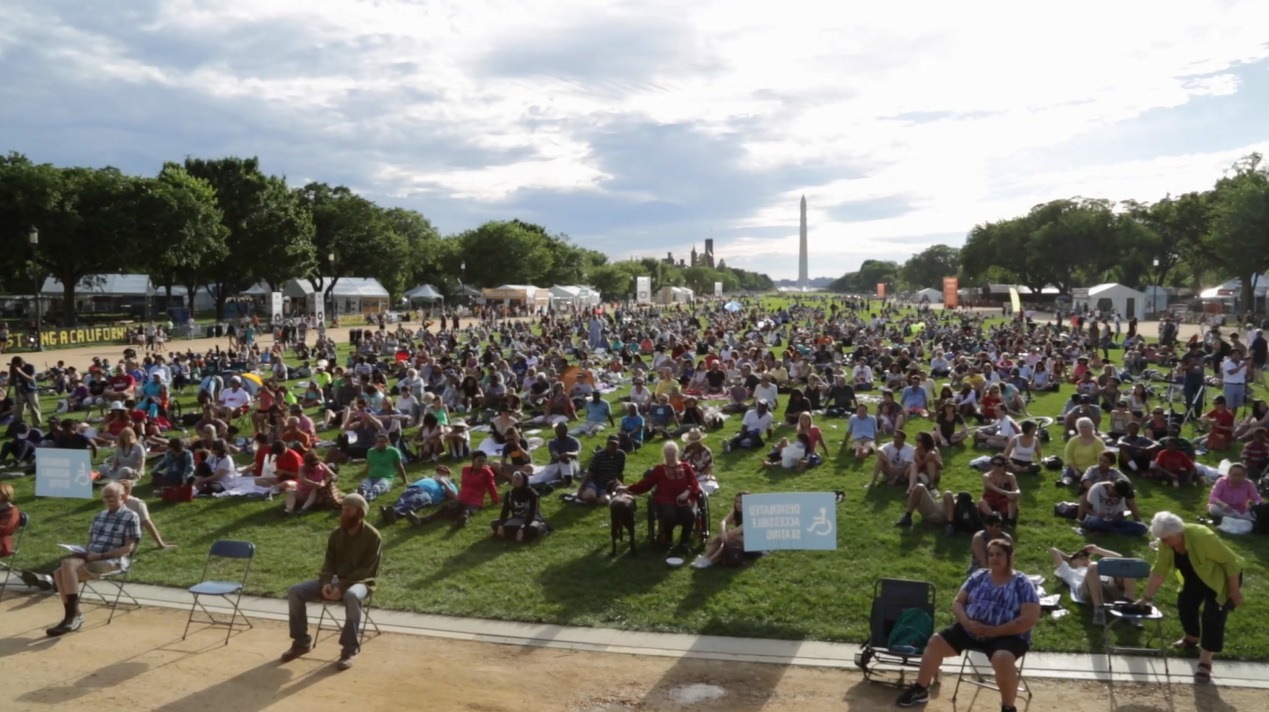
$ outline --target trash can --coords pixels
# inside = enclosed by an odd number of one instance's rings
[[[215,327],[211,325],[208,325],[205,330],[205,334],[206,338],[214,338],[215,334]]]
[[[220,338],[224,336],[224,324],[215,324],[215,337]]]
[[[355,345],[359,344],[362,338],[362,329],[350,329],[349,336],[351,344]]]

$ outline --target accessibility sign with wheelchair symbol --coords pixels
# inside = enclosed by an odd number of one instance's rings
[[[46,448],[38,448],[36,452],[36,480],[35,495],[41,497],[56,497],[89,499],[93,498],[91,459],[88,450],[73,450]]]
[[[792,550],[833,550],[837,549],[836,496],[833,492],[750,494],[743,496],[742,501],[745,551]]]

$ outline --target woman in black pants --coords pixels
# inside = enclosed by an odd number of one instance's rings
[[[1151,532],[1159,541],[1158,554],[1146,587],[1142,602],[1149,603],[1158,589],[1174,570],[1181,573],[1183,584],[1177,600],[1178,616],[1186,636],[1172,644],[1174,648],[1199,648],[1200,656],[1195,677],[1195,683],[1210,683],[1213,655],[1222,651],[1227,613],[1242,604],[1241,585],[1243,562],[1214,532],[1201,524],[1187,524],[1177,515],[1167,512],[1158,512],[1152,519]]]
[[[526,473],[516,470],[511,476],[512,487],[504,497],[502,509],[499,518],[490,523],[496,538],[512,538],[519,542],[535,539],[549,532],[540,512],[538,492],[528,486]]]

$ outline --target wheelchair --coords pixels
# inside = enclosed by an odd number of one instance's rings
[[[712,530],[712,525],[710,516],[709,497],[702,491],[693,509],[694,519],[693,525],[694,529],[693,533],[697,542],[702,546],[707,542]],[[658,535],[658,521],[656,507],[647,505],[647,537],[649,542],[655,542]]]

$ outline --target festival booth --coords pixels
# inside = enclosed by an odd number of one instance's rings
[[[929,288],[917,291],[913,296],[913,302],[919,304],[923,303],[936,304],[942,304],[943,300],[943,292],[940,290]]]
[[[329,297],[330,316],[344,314],[377,314],[391,309],[388,291],[375,278],[341,277],[334,284]],[[323,288],[319,291],[309,279],[292,279],[282,288],[283,298],[291,300],[292,308],[288,313],[325,313],[328,305],[323,303],[327,300],[326,291],[330,286],[332,277],[323,277],[322,282]]]
[[[496,288],[483,289],[480,296],[489,304],[500,304],[506,306],[525,306],[531,308],[548,308],[551,300],[551,291],[529,285],[503,285]]]
[[[431,285],[423,284],[406,291],[403,296],[408,302],[412,306],[418,303],[432,303],[444,300],[443,296]]]
[[[148,274],[104,274],[86,276],[75,285],[72,305],[64,305],[65,291],[61,281],[51,277],[45,279],[41,291],[46,315],[54,317],[69,310],[77,314],[127,314],[132,318],[144,318],[147,303],[156,295]]]
[[[555,285],[549,290],[552,303],[557,306],[565,306],[581,308],[597,306],[600,302],[599,292],[590,287],[584,286],[569,286]]]
[[[1146,318],[1147,294],[1118,283],[1104,283],[1085,289],[1073,289],[1071,294],[1073,309],[1077,311],[1092,310],[1101,312],[1104,317],[1117,313],[1125,320],[1136,318],[1140,320]]]
[[[691,289],[684,287],[665,286],[661,291],[660,296],[660,303],[664,305],[685,304],[691,304],[694,300],[694,293]]]
[[[1199,296],[1208,312],[1227,310],[1236,313],[1246,311],[1246,307],[1240,303],[1243,299],[1241,278],[1234,278],[1218,286],[1201,291]],[[1253,297],[1255,301],[1255,311],[1259,312],[1264,310],[1266,295],[1269,290],[1269,275],[1262,275],[1253,276]]]

